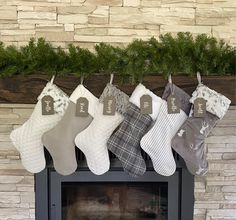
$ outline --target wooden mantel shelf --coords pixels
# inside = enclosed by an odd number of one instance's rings
[[[27,76],[18,75],[11,77],[4,78],[0,78],[0,103],[20,103],[29,104],[36,103],[37,97],[38,96],[49,79],[48,76],[36,74]],[[236,76],[203,76],[202,80],[204,84],[228,97],[232,101],[232,105],[236,105]],[[100,75],[96,76],[93,76],[85,80],[84,84],[92,93],[98,97],[102,92],[107,82],[109,82],[109,75]],[[168,81],[161,76],[148,76],[144,78],[143,84],[148,88],[158,95],[161,96],[162,93],[167,82]],[[65,91],[69,96],[72,92],[80,82],[80,78],[73,76],[68,76],[64,77],[57,77],[54,82],[64,91]],[[197,86],[197,81],[196,77],[182,76],[173,76],[172,79],[173,83],[184,89],[187,93],[191,94]],[[131,94],[135,86],[127,83],[121,84],[117,78],[114,79],[114,84],[119,86],[119,88],[128,94]]]

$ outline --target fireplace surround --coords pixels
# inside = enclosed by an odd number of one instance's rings
[[[1,183],[13,192],[8,192],[1,186],[1,198],[3,202],[0,215],[13,219],[35,219],[35,193],[33,189],[35,182],[33,176],[29,173],[25,171],[21,164],[18,152],[12,146],[8,137],[12,128],[20,125],[28,119],[33,109],[34,105],[24,104],[9,104],[13,102],[22,102],[23,98],[29,104],[28,98],[31,97],[35,101],[37,93],[42,89],[42,85],[46,83],[46,76],[40,78],[36,76],[29,76],[20,80],[20,77],[6,79],[2,79],[8,88],[10,84],[16,86],[18,92],[19,88],[26,88],[22,93],[12,92],[4,92],[1,94],[10,94],[7,99],[9,103],[7,104],[1,104],[0,109],[2,118],[1,121],[1,144],[0,157],[3,158],[0,163],[1,167]],[[235,106],[231,106],[229,111],[220,123],[214,129],[211,134],[206,140],[207,157],[209,162],[209,174],[205,177],[195,178],[195,190],[194,219],[204,220],[208,218],[216,219],[235,218],[235,204],[234,200],[235,178],[235,117],[236,111]],[[226,78],[220,80],[213,76],[208,77],[204,77],[204,81],[209,85],[214,86],[217,91],[221,90],[223,94],[235,94],[234,89],[229,87],[229,82],[235,83],[233,77]],[[194,78],[190,78],[175,76],[175,82],[186,90],[190,92],[194,85]],[[154,85],[163,86],[165,81],[156,76],[144,82],[156,92],[161,92],[161,88],[155,89]],[[66,80],[65,86],[60,78],[56,81],[64,88],[74,88],[67,83],[77,81],[68,77],[62,80]],[[90,83],[88,87],[92,87],[94,94],[99,89],[95,90],[100,84],[102,88],[102,80],[98,80],[98,83],[94,83],[93,79],[85,83]],[[36,200],[37,206],[42,204]],[[222,87],[222,81],[227,82]],[[186,205],[184,210],[189,211]],[[49,165],[47,168],[53,170]],[[47,212],[46,209],[41,212]],[[11,203],[8,202],[11,198]],[[42,220],[47,219],[42,217]],[[31,95],[27,96],[26,93]],[[227,83],[227,89],[225,86]]]
[[[76,149],[78,168],[76,172],[68,176],[63,176],[59,174],[53,169],[52,160],[47,151],[47,168],[40,173],[35,175],[36,209],[36,220],[92,220],[96,219],[103,220],[143,220],[147,219],[166,220],[193,220],[194,196],[194,177],[188,172],[182,159],[175,152],[174,154],[177,166],[176,172],[172,176],[168,177],[160,176],[153,170],[150,158],[144,153],[143,153],[147,166],[147,171],[142,177],[138,178],[131,177],[123,171],[121,164],[114,155],[110,154],[111,166],[109,171],[103,175],[97,176],[90,172],[87,166],[84,156],[80,150]]]

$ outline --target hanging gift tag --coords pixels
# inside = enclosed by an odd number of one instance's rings
[[[142,114],[152,114],[152,97],[149,95],[143,95],[142,97],[141,95],[140,102],[140,110]]]
[[[170,95],[167,99],[168,114],[175,114],[180,113],[180,100],[176,96],[172,94],[173,95]]]
[[[205,117],[206,113],[206,102],[208,102],[204,99],[202,98],[198,98],[194,100],[194,117]]]
[[[42,104],[42,115],[53,115],[54,113],[54,100],[50,95],[46,95],[48,96],[44,96],[41,100]]]
[[[114,97],[112,96],[108,96],[104,98],[103,111],[103,115],[115,115],[116,107],[116,101]]]
[[[87,117],[88,115],[88,108],[89,104],[88,99],[84,97],[81,97],[77,100],[76,105],[76,116],[79,117]]]

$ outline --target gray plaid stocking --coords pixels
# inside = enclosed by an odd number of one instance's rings
[[[146,165],[144,160],[142,157],[140,147],[140,141],[143,136],[152,122],[151,116],[140,113],[140,109],[136,106],[131,103],[125,115],[124,120],[117,130],[109,139],[107,144],[108,148],[112,153],[116,155],[121,162],[124,170],[132,176],[136,177],[140,176],[144,174],[146,170]]]
[[[109,139],[107,144],[108,148],[112,153],[116,155],[121,162],[124,169],[128,174],[134,177],[138,177],[144,174],[146,170],[146,165],[144,160],[141,154],[140,141],[152,123],[156,118],[159,112],[160,107],[161,103],[161,98],[157,96],[149,90],[145,88],[141,83],[136,88],[132,94],[130,98],[130,104],[124,116],[124,120],[121,124],[118,129]],[[140,98],[143,94],[152,96],[153,111],[152,114],[142,114],[140,110]]]

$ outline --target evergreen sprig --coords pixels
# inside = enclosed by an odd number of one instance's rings
[[[85,77],[97,71],[97,60],[95,54],[94,54],[87,49],[83,49],[79,47],[75,47],[73,44],[69,45],[69,60],[67,64],[68,65],[67,68],[69,71],[67,72],[75,74],[77,76],[83,76]]]
[[[94,52],[73,45],[69,45],[68,50],[64,50],[60,47],[56,48],[41,38],[36,41],[31,39],[28,45],[18,48],[11,46],[5,46],[0,42],[0,77],[11,76],[17,74],[31,74],[37,72],[41,72],[49,75],[56,74],[60,75],[73,74],[79,77],[82,75],[86,77],[93,74],[107,74],[114,73],[120,76],[124,80],[128,79],[134,82],[142,81],[143,77],[148,74],[157,74],[166,76],[170,73],[174,75],[181,74],[193,75],[198,71],[205,75],[236,75],[236,48],[217,40],[204,34],[200,34],[194,38],[190,33],[178,33],[175,38],[170,34],[161,35],[158,40],[154,38],[146,41],[140,40],[135,40],[123,48],[115,47],[105,43],[101,43],[95,46]]]

